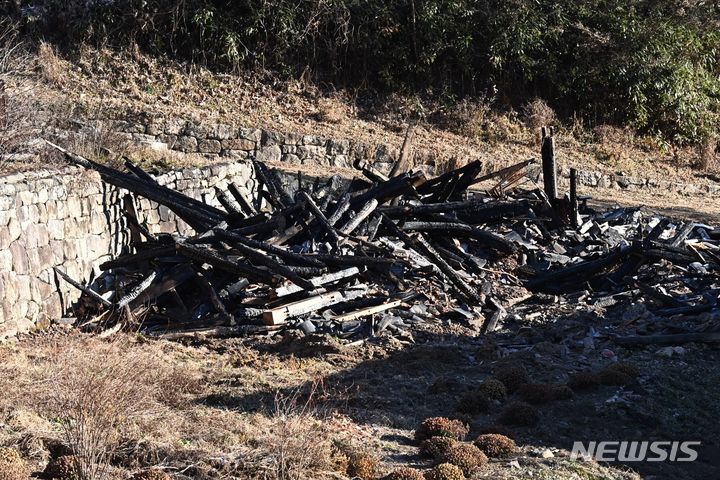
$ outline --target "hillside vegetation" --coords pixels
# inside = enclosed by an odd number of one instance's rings
[[[720,8],[717,2],[698,0],[405,0],[389,2],[382,0],[229,0],[119,0],[97,1],[73,0],[14,0],[1,8],[20,23],[24,36],[52,42],[69,55],[81,45],[127,49],[133,47],[150,54],[172,57],[222,71],[268,71],[282,78],[300,78],[330,90],[342,89],[358,92],[398,93],[417,97],[411,113],[423,117],[426,103],[452,107],[463,101],[482,101],[501,111],[516,110],[534,98],[542,98],[563,118],[588,126],[607,124],[630,127],[666,143],[715,145],[720,126]]]

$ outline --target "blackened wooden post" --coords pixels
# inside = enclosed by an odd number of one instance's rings
[[[557,170],[554,151],[554,142],[553,131],[551,128],[548,135],[544,127],[542,130],[542,143],[541,150],[544,185],[544,190],[550,202],[554,205],[555,201],[557,198]]]
[[[570,168],[570,189],[569,196],[570,194],[571,217],[571,224],[574,228],[578,228],[579,218],[578,206],[577,193],[577,170],[574,168]]]

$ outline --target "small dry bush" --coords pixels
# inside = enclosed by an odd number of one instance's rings
[[[61,145],[72,152],[94,161],[120,168],[122,164],[122,157],[127,156],[132,149],[131,142],[116,131],[113,122],[100,120],[84,126],[79,131],[70,135],[68,139]],[[95,115],[102,116],[101,114],[96,112]]]
[[[517,392],[520,398],[525,401],[532,404],[541,404],[550,402],[556,399],[556,386],[549,384],[542,384],[528,383],[520,387]]]
[[[497,379],[504,384],[508,392],[514,392],[520,388],[523,385],[529,381],[529,376],[527,371],[523,365],[519,363],[503,363],[496,367],[494,374]]]
[[[170,475],[159,469],[154,468],[141,472],[139,472],[133,475],[132,480],[171,480]]]
[[[493,378],[487,378],[478,388],[478,390],[483,392],[489,399],[496,400],[501,400],[507,396],[507,390],[505,386],[500,380]]]
[[[640,370],[638,366],[630,363],[622,362],[616,362],[618,363],[613,363],[604,369],[607,370],[617,371],[626,374],[634,379],[640,375]]]
[[[338,461],[338,454],[334,449],[327,423],[323,421],[328,414],[325,408],[314,400],[319,396],[320,382],[312,382],[309,391],[299,388],[287,394],[276,393],[273,413],[259,435],[254,440],[254,449],[245,455],[245,464],[241,473],[252,478],[279,480],[309,480],[329,477],[336,471],[339,465],[344,467],[344,462]]]
[[[443,115],[442,122],[447,129],[455,133],[472,138],[484,138],[487,132],[489,123],[493,120],[493,115],[491,102],[483,99],[475,101],[463,100],[450,109]]]
[[[408,467],[402,467],[395,470],[389,474],[385,476],[382,480],[424,480],[424,476],[422,472],[416,469]]]
[[[425,477],[426,480],[465,480],[465,476],[461,468],[449,463],[443,463],[426,472]]]
[[[317,100],[316,115],[317,120],[326,123],[337,124],[347,117],[349,113],[347,108],[339,99],[323,97]]]
[[[597,160],[611,166],[621,166],[629,160],[629,155],[632,150],[638,143],[633,131],[626,128],[625,129],[610,125],[599,125],[593,129],[595,143],[594,154]]]
[[[540,417],[536,409],[529,404],[524,402],[513,402],[505,407],[501,413],[499,420],[502,424],[508,425],[525,426],[535,426],[539,421]]]
[[[459,412],[474,415],[486,412],[490,409],[491,401],[484,391],[476,390],[475,390],[464,393],[460,398],[456,410]]]
[[[522,117],[523,121],[528,128],[535,132],[540,130],[544,126],[554,126],[557,122],[557,117],[554,110],[542,99],[536,98],[522,107]]]
[[[65,441],[75,454],[76,476],[81,480],[93,480],[106,478],[110,456],[124,434],[140,424],[147,417],[152,415],[156,408],[155,400],[159,395],[159,384],[152,368],[155,363],[145,354],[138,352],[130,357],[120,354],[121,345],[107,344],[92,356],[84,355],[80,351],[72,350],[72,357],[60,354],[57,364],[62,367],[50,381],[51,389],[46,407],[53,417],[58,419]]]
[[[19,37],[17,26],[9,22],[0,20],[0,173],[17,169],[22,156],[28,152],[28,143],[33,136],[33,121],[38,113],[38,106],[33,94],[34,86],[25,80],[28,75],[32,61],[26,47]]]
[[[420,452],[421,457],[428,458],[436,458],[442,455],[456,444],[458,442],[452,438],[435,436],[423,441],[420,445],[419,454]]]
[[[73,455],[64,455],[53,459],[48,463],[43,473],[46,478],[61,480],[75,480],[79,478],[77,474],[78,470],[78,466],[81,462],[78,458]]]
[[[603,124],[597,126],[592,129],[596,142],[605,145],[632,146],[635,142],[635,136],[633,131],[629,129],[626,129],[610,125]]]
[[[618,370],[609,369],[605,369],[600,371],[598,375],[600,381],[603,385],[618,386],[624,386],[633,383],[634,379],[630,376]]]
[[[566,385],[574,391],[595,390],[600,384],[600,378],[597,372],[586,371],[571,374]]]
[[[45,42],[41,42],[38,48],[37,57],[37,62],[42,79],[53,86],[61,86],[63,82],[65,72],[61,60],[57,55],[53,46]]]
[[[488,458],[476,445],[462,443],[451,448],[440,457],[441,463],[449,463],[461,468],[465,475],[470,475],[483,466],[488,463]]]
[[[375,479],[379,464],[379,458],[372,453],[367,451],[357,451],[351,453],[349,456],[349,461],[347,469],[347,473],[350,477],[365,480],[370,480]]]
[[[74,454],[71,461],[74,475],[80,480],[101,480],[107,477],[111,458],[123,439],[177,428],[166,421],[171,418],[168,408],[160,402],[161,392],[174,387],[167,381],[169,377],[167,364],[151,348],[140,345],[131,337],[119,336],[111,343],[82,335],[74,335],[52,340],[38,339],[36,344],[28,341],[20,351],[8,352],[5,348],[0,353],[0,357],[4,357],[0,367],[0,389],[8,393],[0,401],[0,408],[28,408],[53,421],[54,435],[59,435],[66,449]]]
[[[469,431],[468,427],[460,420],[450,419],[443,417],[432,417],[423,421],[419,427],[415,430],[415,441],[420,442],[426,439],[437,436],[451,438],[457,440],[463,440]]]
[[[518,451],[515,442],[509,437],[499,434],[481,434],[473,443],[487,456],[491,458],[500,458],[509,456],[514,454]]]

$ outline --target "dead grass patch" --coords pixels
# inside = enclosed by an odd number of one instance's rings
[[[38,47],[37,56],[37,63],[41,76],[45,82],[55,86],[62,86],[65,78],[65,69],[53,46],[46,42],[41,42]]]
[[[37,427],[39,435],[60,438],[68,450],[73,453],[73,470],[78,479],[101,479],[107,476],[112,456],[125,438],[140,438],[146,434],[160,437],[177,435],[177,430],[183,430],[183,421],[162,402],[170,398],[174,400],[192,386],[195,381],[177,382],[182,372],[171,369],[150,346],[140,345],[130,337],[122,336],[111,342],[104,342],[95,338],[78,334],[47,342],[40,341],[17,350],[7,347],[0,348],[0,388],[7,393],[0,401],[0,409],[7,411],[30,410],[51,421],[52,431],[47,432],[45,427]],[[32,424],[27,424],[22,432],[26,435],[34,433]]]

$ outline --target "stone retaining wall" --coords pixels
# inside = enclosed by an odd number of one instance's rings
[[[188,153],[200,154],[212,160],[222,159],[237,160],[255,157],[263,161],[285,164],[289,166],[305,164],[321,166],[352,168],[355,158],[371,162],[380,172],[388,173],[398,155],[397,148],[387,145],[370,145],[345,139],[334,139],[317,136],[278,132],[264,129],[238,128],[228,124],[212,123],[199,123],[177,118],[141,118],[136,120],[118,122],[111,128],[131,142]],[[641,189],[666,191],[685,195],[720,194],[720,184],[692,184],[663,179],[644,178],[593,171],[582,170],[577,173],[580,186],[636,190]],[[434,153],[424,152],[414,152],[414,166],[429,175],[439,174]],[[569,167],[560,166],[559,173],[562,178],[569,179]],[[491,164],[484,168],[493,168]]]
[[[211,160],[225,159],[235,161],[253,157],[265,162],[286,164],[290,166],[306,164],[321,166],[352,168],[354,159],[371,160],[380,171],[389,172],[398,154],[397,149],[387,145],[370,145],[343,139],[326,138],[314,135],[301,135],[256,128],[240,128],[226,124],[203,124],[176,118],[164,119],[155,119],[117,122],[110,128],[126,140],[160,149],[166,148],[180,152],[199,154]],[[433,155],[426,152],[415,152],[415,164],[431,175],[436,168]]]
[[[98,265],[119,253],[128,242],[120,207],[127,192],[103,184],[97,174],[71,167],[63,172],[32,172],[0,176],[0,297],[3,301],[0,311],[0,340],[60,318],[67,306],[78,298],[78,292],[56,276],[52,267],[58,266],[76,280],[87,282],[98,275]],[[232,180],[248,193],[255,185],[249,162],[236,162],[206,167],[172,171],[157,177],[158,182],[219,207],[212,186],[223,187]],[[140,218],[145,220],[152,232],[188,231],[188,227],[166,208],[141,198],[136,204]]]

